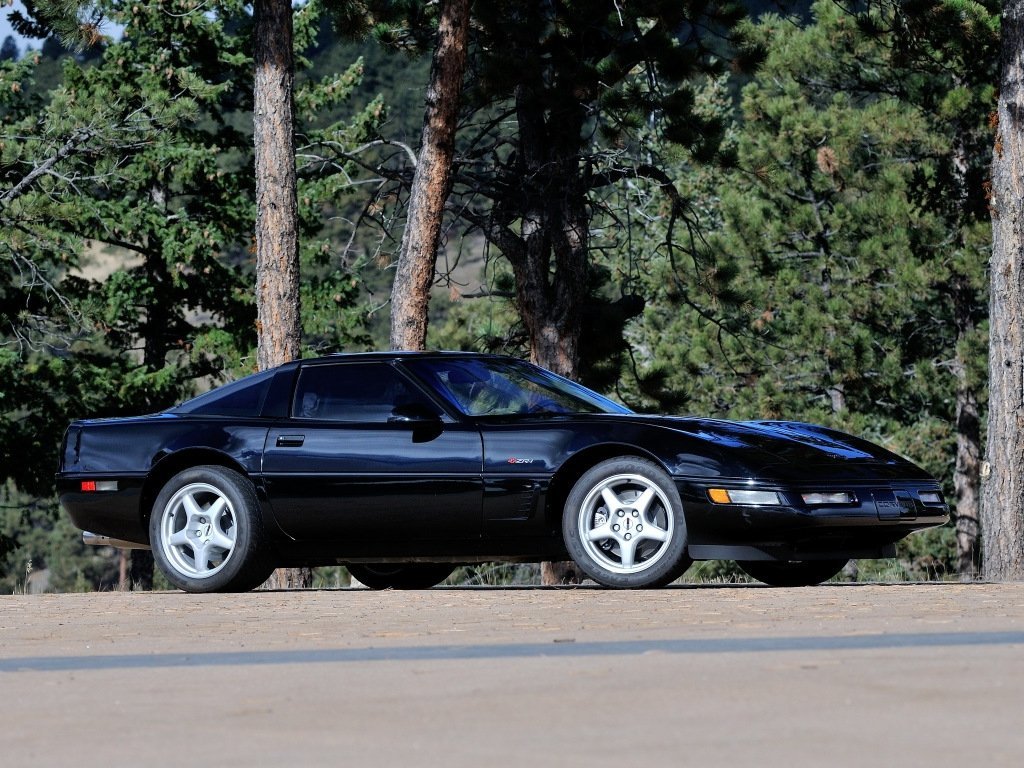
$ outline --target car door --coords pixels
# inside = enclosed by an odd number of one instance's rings
[[[482,447],[479,431],[473,424],[462,423],[445,414],[418,387],[386,361],[329,363],[302,366],[297,379],[290,417],[270,428],[263,458],[264,484],[276,519],[284,531],[299,540],[342,540],[353,542],[471,539],[479,536],[481,525],[482,479]]]
[[[485,499],[482,515],[485,535],[501,538],[512,535],[527,537],[548,535],[549,529],[543,503],[553,475],[573,451],[578,431],[564,418],[525,417],[521,418],[481,420],[485,459],[484,466]]]

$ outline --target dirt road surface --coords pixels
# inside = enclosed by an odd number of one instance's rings
[[[1016,766],[1024,762],[1024,585],[927,585],[833,585],[806,589],[700,586],[641,592],[576,589],[439,589],[413,592],[329,591],[203,596],[168,593],[0,596],[0,766],[28,766],[550,766]]]

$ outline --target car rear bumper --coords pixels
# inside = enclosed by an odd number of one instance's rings
[[[149,539],[140,514],[140,499],[144,476],[116,475],[93,473],[87,477],[80,473],[60,473],[56,477],[59,502],[75,526],[94,535],[147,546]],[[95,483],[95,487],[90,487],[88,483]]]

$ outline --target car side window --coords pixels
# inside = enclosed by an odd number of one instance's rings
[[[272,370],[254,374],[199,396],[179,405],[171,410],[176,413],[186,414],[255,417],[259,416],[276,371]]]
[[[430,407],[425,398],[397,372],[389,365],[382,363],[361,363],[355,364],[321,365],[304,367],[300,373],[292,408],[293,417],[300,418],[362,423],[385,423],[397,407],[415,405]]]

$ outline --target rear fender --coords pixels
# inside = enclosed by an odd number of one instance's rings
[[[254,484],[260,502],[262,522],[270,533],[283,535],[270,512],[265,491],[260,478],[253,478],[240,464],[227,454],[208,448],[190,448],[181,450],[163,457],[155,464],[147,477],[140,494],[140,519],[144,530],[148,530],[148,523],[156,497],[169,480],[180,472],[193,467],[205,465],[215,465],[230,469],[251,480]]]

